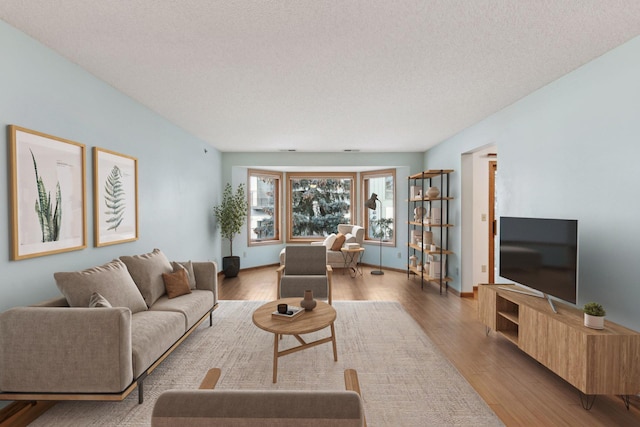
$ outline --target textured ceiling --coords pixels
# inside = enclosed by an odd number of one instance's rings
[[[172,122],[222,151],[273,151],[291,149],[302,151],[423,151],[632,38],[640,34],[640,0],[335,0],[236,0],[131,0],[127,1],[49,0],[0,0],[0,18],[49,47]]]

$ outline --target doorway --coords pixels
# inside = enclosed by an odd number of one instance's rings
[[[496,205],[497,200],[496,195],[495,183],[497,174],[497,161],[489,161],[489,171],[488,175],[489,179],[488,187],[489,203],[488,202],[489,225],[488,229],[489,233],[488,241],[489,243],[488,252],[489,256],[488,263],[488,283],[495,283],[495,271],[496,267],[495,258],[495,254],[497,230]]]

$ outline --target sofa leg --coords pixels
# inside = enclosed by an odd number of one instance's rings
[[[146,378],[147,374],[148,373],[144,373],[137,379],[138,385],[138,401],[141,405],[144,401],[144,379]]]
[[[210,326],[211,328],[212,326],[212,314],[213,310],[210,310],[209,314]]]

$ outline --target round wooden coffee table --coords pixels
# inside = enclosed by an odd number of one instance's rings
[[[321,301],[317,301],[317,306],[311,311],[306,311],[294,319],[281,319],[273,318],[272,313],[277,310],[277,304],[284,303],[293,306],[299,306],[302,298],[287,298],[266,303],[253,312],[253,323],[259,328],[274,334],[273,373],[273,383],[277,383],[277,368],[278,358],[293,353],[325,343],[332,342],[334,359],[337,362],[337,354],[334,323],[336,316],[336,311],[332,306]],[[331,336],[307,343],[299,336],[321,330],[330,326]],[[285,350],[279,351],[279,341],[280,335],[293,335],[301,345]]]

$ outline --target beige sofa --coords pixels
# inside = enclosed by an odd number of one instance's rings
[[[156,250],[147,254],[123,257],[104,265],[77,272],[55,273],[56,283],[64,296],[32,306],[12,308],[0,314],[0,400],[122,400],[138,386],[140,401],[143,399],[143,379],[209,316],[211,326],[211,314],[217,303],[217,265],[212,262],[198,262],[170,263],[161,251]],[[175,297],[177,288],[183,294]]]
[[[320,242],[312,242],[311,245],[324,245],[327,249],[327,264],[334,268],[343,268],[345,265],[345,258],[343,254],[340,250],[332,250],[331,247],[333,245],[336,235],[331,235]],[[357,243],[362,247],[364,240],[364,228],[360,226],[348,224],[338,224],[338,235],[342,234],[345,238],[345,242],[340,246],[343,247],[348,243]],[[280,253],[280,265],[285,265],[285,249],[283,248]],[[359,253],[353,259],[354,263],[359,261]]]

